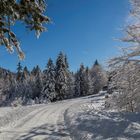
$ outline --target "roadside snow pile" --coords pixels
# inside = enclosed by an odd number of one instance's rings
[[[105,100],[104,96],[99,96],[95,97],[93,96],[90,101],[92,101],[81,105],[78,107],[74,105],[66,111],[65,116],[66,125],[67,125],[73,139],[76,140],[125,140],[140,140],[140,113],[119,113],[114,111],[106,110],[104,109]]]
[[[3,117],[4,116],[8,113],[14,110],[14,108],[10,107],[0,107],[0,117]]]
[[[42,105],[35,105],[31,106],[27,106],[11,107],[6,107],[0,108],[0,129],[8,127],[14,127],[16,123],[19,119],[23,118],[28,114],[33,112],[33,111],[42,107]]]

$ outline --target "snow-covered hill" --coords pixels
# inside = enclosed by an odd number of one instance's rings
[[[103,93],[98,95],[90,96],[81,98],[73,99],[55,103],[44,105],[38,105],[22,107],[12,108],[0,108],[0,140],[73,140],[131,140],[140,140],[140,114],[138,113],[134,114],[130,113],[125,114],[107,110],[104,109],[104,105],[105,99]]]

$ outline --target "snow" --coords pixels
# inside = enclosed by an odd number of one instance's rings
[[[75,105],[68,110],[66,115],[67,121],[67,125],[72,135],[74,140],[139,140],[140,138],[140,113],[119,113],[116,111],[107,110],[104,108],[105,100],[104,96],[93,96],[87,103],[83,104],[78,107],[74,107]]]
[[[106,110],[104,107],[105,100],[104,93],[99,93],[101,94],[80,98],[67,100],[50,104],[46,104],[29,106],[10,108],[11,107],[0,108],[0,140],[73,140],[131,140],[140,140],[140,113],[119,113],[116,111]]]
[[[41,110],[43,105],[39,106],[41,105],[33,105],[35,106],[31,106],[21,107],[23,106],[15,107],[8,107],[0,108],[0,129],[3,128],[4,128],[14,125],[12,126],[16,125],[16,122],[20,119],[24,117],[28,114],[35,110],[41,108]]]

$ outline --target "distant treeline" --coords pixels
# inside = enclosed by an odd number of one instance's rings
[[[38,65],[31,70],[30,72],[26,66],[23,68],[19,62],[17,66],[17,71],[16,73],[12,73],[8,71],[3,70],[1,71],[0,84],[0,101],[1,105],[12,105],[16,106],[19,104],[24,105],[29,104],[40,103],[44,103],[56,101],[66,99],[83,96],[94,94],[96,94],[105,86],[107,82],[107,78],[106,73],[98,62],[97,59],[91,68],[85,67],[82,63],[78,71],[74,73],[69,70],[69,64],[67,58],[67,56],[61,52],[60,52],[56,60],[55,65],[52,60],[53,59],[49,59],[46,66],[45,70],[41,71],[41,70]]]

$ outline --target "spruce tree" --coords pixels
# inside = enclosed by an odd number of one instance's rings
[[[68,75],[68,89],[67,98],[71,98],[74,97],[75,93],[75,77],[73,73],[71,72],[69,72]]]
[[[69,69],[69,65],[67,57],[67,55],[65,55],[65,64],[67,69]]]
[[[96,58],[94,65],[95,66],[99,66],[99,63],[97,59]]]
[[[86,87],[87,89],[86,85],[86,83],[85,79],[86,81],[85,76],[85,68],[83,64],[82,65],[81,63],[80,68],[76,74],[75,79],[75,92],[76,96],[81,96],[86,95],[86,89],[87,91]]]
[[[17,66],[17,75],[16,79],[19,81],[23,80],[22,79],[22,67],[20,61]]]
[[[33,69],[31,73],[32,86],[34,87],[32,87],[33,89],[32,99],[38,98],[39,99],[41,95],[42,85],[42,73],[40,68],[38,65],[34,68]]]
[[[60,52],[56,61],[56,85],[57,99],[60,100],[61,100],[67,97],[68,89],[68,67],[66,63],[66,59],[64,54],[61,52]]]
[[[3,92],[6,96],[6,101],[10,102],[9,103],[14,100],[17,95],[16,91],[15,93],[17,83],[15,78],[13,74],[9,73],[8,72],[4,80],[5,83],[4,84]]]
[[[75,89],[73,88],[75,88],[74,84],[76,84],[74,82],[75,78],[74,80],[74,75],[69,69],[69,64],[68,59],[66,54],[65,57],[65,63],[66,67],[67,81],[67,87],[66,98],[72,98],[74,95]]]
[[[23,78],[26,79],[30,76],[30,73],[26,65],[23,69]]]
[[[84,75],[85,81],[85,95],[89,95],[92,94],[94,89],[93,90],[92,82],[90,74],[90,71],[88,67],[86,67],[85,72],[85,77]]]
[[[32,69],[31,74],[34,76],[36,76],[41,73],[41,70],[39,66],[38,65]]]
[[[46,68],[46,70],[44,70],[43,86],[42,94],[43,98],[47,99],[46,98],[51,101],[57,100],[56,99],[55,84],[55,67],[52,60],[50,59],[49,58]]]
[[[38,74],[35,78],[35,86],[34,97],[40,98],[41,94],[42,86],[42,81],[41,74]]]

